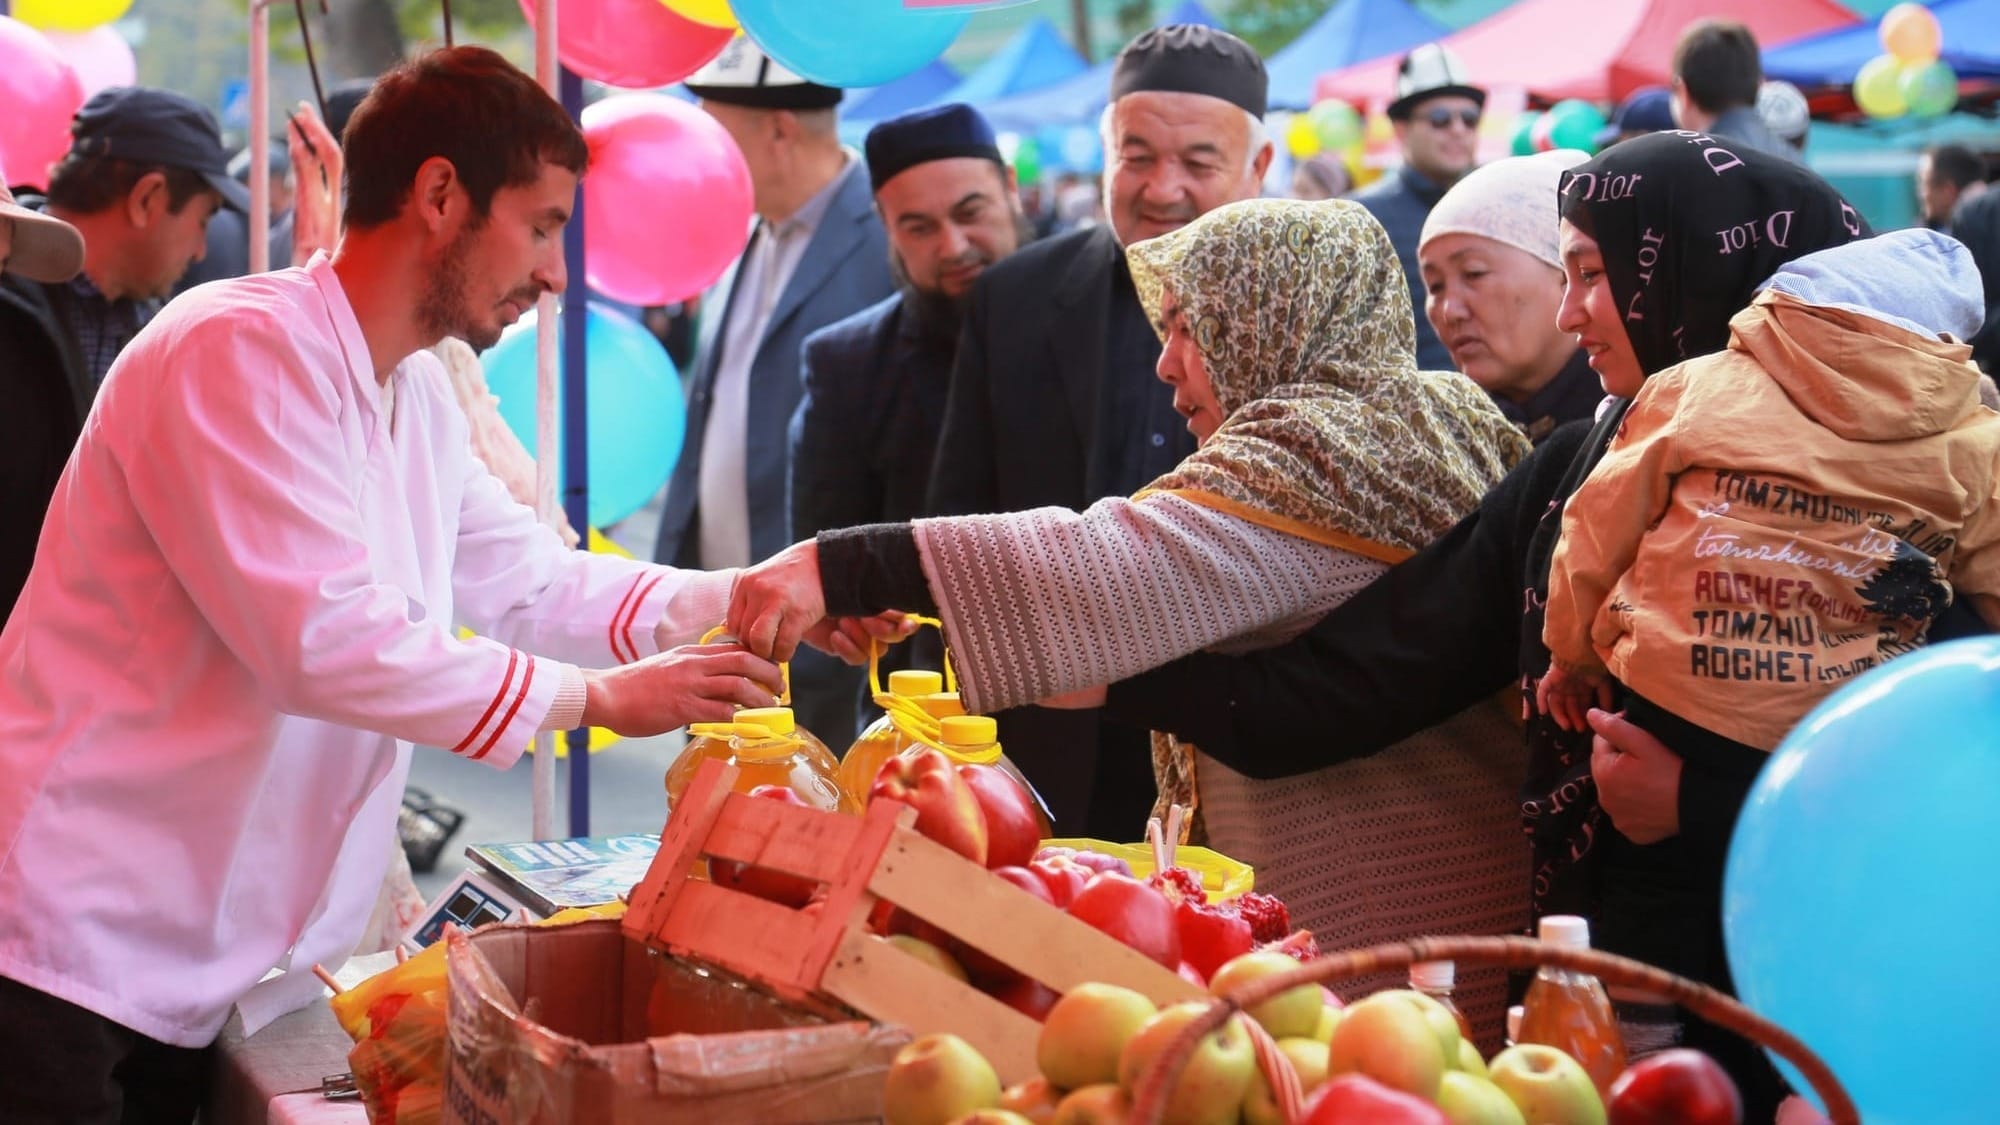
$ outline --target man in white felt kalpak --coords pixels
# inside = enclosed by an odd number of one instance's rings
[[[705,574],[571,551],[469,453],[466,424],[430,345],[451,334],[481,347],[566,280],[561,245],[588,155],[580,131],[532,80],[486,49],[460,47],[429,54],[383,77],[346,130],[345,238],[305,267],[210,284],[178,298],[143,330],[113,365],[59,484],[28,583],[0,641],[0,1065],[0,1116],[15,1121],[189,1120],[199,1106],[206,1051],[239,1001],[253,1023],[319,996],[313,963],[340,964],[363,929],[387,865],[413,742],[506,768],[539,732],[589,724],[644,736],[773,701],[780,670],[730,645],[684,646],[721,620],[734,571]]]

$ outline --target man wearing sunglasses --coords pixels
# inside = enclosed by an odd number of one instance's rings
[[[1479,127],[1486,91],[1467,84],[1461,62],[1445,47],[1432,43],[1418,46],[1402,59],[1397,78],[1396,97],[1387,110],[1404,156],[1401,168],[1353,196],[1386,227],[1409,282],[1413,310],[1423,309],[1425,292],[1416,254],[1424,221],[1443,194],[1475,166]],[[1418,367],[1428,370],[1453,370],[1450,354],[1424,316],[1415,318]]]

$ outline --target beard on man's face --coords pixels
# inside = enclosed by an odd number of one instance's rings
[[[463,227],[439,255],[430,272],[417,308],[418,323],[433,344],[447,336],[461,338],[478,351],[484,351],[497,343],[506,326],[501,323],[497,303],[488,321],[475,316],[468,297],[468,286],[472,273],[469,261],[474,240],[484,224],[483,220]],[[524,310],[534,307],[542,291],[541,284],[531,281],[502,298],[502,302],[513,300]]]
[[[910,274],[900,254],[892,247],[889,254],[892,279],[916,318],[923,335],[951,346],[956,346],[965,313],[970,306],[971,288],[955,298],[941,288],[919,284]],[[939,272],[949,268],[975,265],[990,266],[1007,255],[994,255],[975,247],[968,247],[966,253],[950,262],[940,263]],[[1035,238],[1033,223],[1022,211],[1013,212],[1016,231],[1016,249],[1026,245]]]

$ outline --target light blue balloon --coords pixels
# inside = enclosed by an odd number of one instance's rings
[[[824,85],[848,88],[879,86],[917,71],[940,56],[970,20],[969,10],[954,8],[906,8],[902,0],[732,0],[732,9],[746,34],[770,57],[802,77]]]
[[[646,328],[622,313],[594,306],[587,313],[586,344],[588,369],[586,387],[589,523],[606,528],[638,510],[662,488],[680,455],[686,424],[685,403],[676,367],[663,346]],[[501,417],[532,454],[536,449],[536,316],[530,312],[481,357],[489,389],[499,397]]]
[[[1752,789],[1734,834],[1726,869],[1723,918],[1730,966],[1744,1003],[1793,1032],[1828,1063],[1871,1125],[1992,1121],[1989,1065],[2000,1042],[2000,978],[1992,956],[2000,946],[2000,884],[1993,876],[2000,836],[2000,637],[1942,644],[1865,673],[1814,710],[1771,757]]]

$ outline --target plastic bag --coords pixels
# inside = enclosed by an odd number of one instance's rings
[[[1204,847],[1181,845],[1174,850],[1174,864],[1200,874],[1204,890],[1211,901],[1224,901],[1236,898],[1254,889],[1254,872],[1251,866]],[[1093,851],[1122,859],[1131,867],[1136,877],[1144,881],[1154,870],[1153,854],[1148,844],[1119,844],[1085,838],[1059,838],[1042,841],[1042,845]]]

